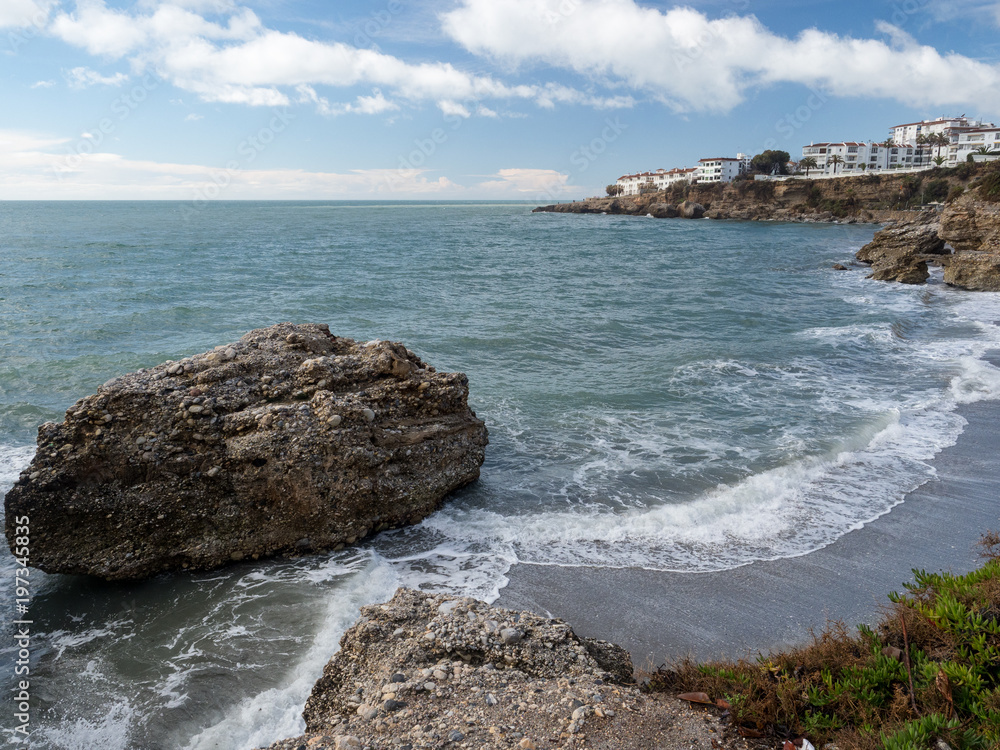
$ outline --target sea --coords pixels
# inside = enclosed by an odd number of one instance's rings
[[[1000,296],[960,292],[944,285],[938,269],[923,287],[873,282],[852,256],[877,230],[873,225],[764,223],[533,213],[525,202],[0,202],[0,493],[7,491],[32,458],[37,428],[116,375],[232,342],[249,330],[284,321],[326,323],[337,336],[400,341],[437,368],[468,373],[471,405],[488,426],[491,439],[481,477],[416,527],[387,532],[340,552],[237,564],[224,569],[123,584],[31,572],[26,613],[16,612],[15,562],[4,545],[0,557],[0,611],[7,626],[0,644],[0,738],[19,741],[13,696],[19,679],[30,680],[30,748],[45,750],[248,750],[303,731],[302,708],[312,686],[362,605],[386,600],[400,586],[496,600],[517,564],[691,572],[728,570],[759,560],[808,555],[885,514],[934,475],[932,458],[962,435],[961,404],[1000,398],[1000,372],[985,356],[1000,346]],[[27,678],[14,676],[21,655],[13,635],[17,618],[32,622]]]

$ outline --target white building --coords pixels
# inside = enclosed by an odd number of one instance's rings
[[[981,148],[991,152],[1000,152],[1000,128],[990,126],[960,131],[949,148],[949,164],[955,164],[965,162],[970,154],[975,155],[979,153]]]
[[[700,159],[695,181],[699,183],[718,182],[731,182],[737,177],[750,171],[751,158],[741,153],[734,158],[726,157],[719,157]]]
[[[891,145],[861,142],[841,142],[837,143],[813,143],[802,148],[802,158],[810,157],[816,160],[817,166],[809,168],[810,173],[829,175],[840,174],[859,174],[869,171],[880,172],[884,170],[909,169],[926,165],[931,153],[931,147],[895,143]],[[800,161],[799,170],[805,171]],[[835,161],[834,156],[840,157]]]
[[[947,166],[954,166],[958,163],[966,160],[967,155],[983,145],[988,145],[988,138],[978,138],[974,140],[962,139],[966,135],[988,135],[996,131],[995,124],[963,116],[955,117],[941,117],[916,123],[910,123],[894,126],[889,131],[892,139],[898,143],[916,143],[919,135],[943,134],[950,139],[951,143],[948,147],[932,147],[932,153],[923,161],[925,165],[933,164],[933,158],[939,155],[945,158]],[[978,141],[983,141],[969,147],[960,147],[960,144],[974,144]]]
[[[670,170],[659,169],[652,172],[644,172],[621,176],[615,183],[622,188],[622,195],[636,195],[645,190],[652,190],[661,191],[679,183],[687,183],[692,181],[697,170],[696,168],[675,168]]]

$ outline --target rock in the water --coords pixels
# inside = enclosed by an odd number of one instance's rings
[[[940,234],[943,240],[951,244],[957,252],[977,252],[1000,253],[1000,203],[977,201],[971,194],[960,199],[948,207],[942,212]]]
[[[679,212],[677,206],[669,203],[655,203],[650,206],[650,213],[656,218],[675,218],[679,216]]]
[[[911,259],[907,261],[890,264],[881,264],[873,267],[872,279],[880,281],[894,281],[907,284],[923,284],[929,277],[929,271],[926,261]]]
[[[705,208],[701,204],[686,200],[678,207],[679,214],[682,218],[691,219],[695,219],[702,218],[705,213]]]
[[[69,409],[64,423],[41,425],[36,456],[6,497],[7,539],[13,544],[14,518],[28,516],[31,528],[31,564],[47,572],[90,574],[108,579],[139,579],[167,570],[211,568],[243,559],[347,545],[383,528],[417,522],[439,506],[446,494],[478,478],[487,442],[486,427],[467,406],[468,380],[462,373],[438,373],[399,343],[378,341],[361,343],[331,335],[327,326],[282,324],[248,333],[240,341],[209,352],[115,378]]]
[[[923,283],[929,276],[926,260],[930,257],[949,254],[944,241],[938,235],[937,217],[932,211],[917,216],[913,222],[888,226],[878,231],[871,242],[865,245],[856,255],[858,260],[872,265],[874,280],[895,281],[913,284]]]
[[[984,253],[969,252],[956,254],[949,265],[945,268],[944,280],[947,284],[969,290],[978,291],[1000,291],[1000,253]]]

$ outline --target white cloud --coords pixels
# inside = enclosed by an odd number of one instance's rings
[[[561,102],[600,107],[632,106],[631,97],[601,97],[554,85],[509,85],[491,76],[470,74],[444,62],[410,63],[376,50],[356,48],[339,42],[308,39],[296,34],[267,29],[250,9],[232,3],[213,0],[146,0],[130,11],[110,9],[103,0],[78,0],[75,11],[60,13],[50,28],[56,36],[95,55],[113,59],[127,58],[136,71],[149,70],[206,101],[280,107],[289,104],[292,90],[314,102],[319,110],[333,114],[353,113],[376,114],[398,109],[400,100],[412,103],[447,101],[468,110],[470,103],[494,99],[534,101],[545,108]],[[362,85],[387,89],[387,95],[360,96],[350,104],[332,104],[314,91],[317,86],[344,88]],[[220,20],[209,20],[200,12],[216,13]]]
[[[978,103],[980,107],[1000,111],[1000,67],[921,45],[898,29],[882,23],[878,29],[891,40],[854,39],[810,28],[792,40],[769,31],[753,16],[711,19],[695,9],[678,7],[665,11],[638,5],[634,0],[576,0],[568,7],[564,0],[461,0],[461,7],[441,15],[444,31],[470,52],[514,65],[542,63],[568,69],[602,83],[627,87],[660,100],[678,111],[726,112],[739,104],[753,87],[789,82],[822,87],[835,96],[887,97],[915,107],[946,107]]]
[[[0,28],[26,28],[30,27],[43,28],[47,23],[50,11],[55,4],[55,0],[1,0],[0,5]]]
[[[364,197],[393,199],[426,196],[454,198],[511,198],[553,200],[580,192],[581,187],[570,185],[568,175],[555,170],[510,168],[464,186],[443,175],[435,176],[426,169],[361,169],[344,172],[327,172],[285,168],[257,169],[250,164],[231,164],[223,168],[191,164],[131,159],[119,154],[97,151],[85,147],[89,134],[81,134],[80,140],[52,138],[30,133],[0,130],[0,161],[5,165],[0,174],[0,199],[160,199],[190,201],[190,206],[214,199],[338,199]]]
[[[211,199],[352,198],[360,195],[391,198],[437,194],[464,195],[465,189],[443,176],[431,177],[426,170],[367,169],[342,173],[287,169],[255,169],[247,164],[232,165],[228,168],[130,159],[118,154],[102,152],[90,153],[92,149],[79,147],[93,135],[83,133],[78,141],[45,137],[21,132],[0,130],[0,160],[5,165],[0,174],[0,199],[167,199],[197,202]]]
[[[550,169],[537,169],[509,168],[499,170],[493,178],[477,185],[478,190],[489,194],[512,195],[524,198],[529,198],[538,196],[554,198],[572,191],[578,191],[580,187],[569,185],[569,175]]]
[[[204,119],[204,116],[194,113],[190,113],[185,117],[185,121],[190,122],[195,122]]]
[[[31,89],[48,88],[55,86],[55,82],[50,80],[41,80],[31,85]]]
[[[76,67],[66,72],[67,81],[71,88],[81,89],[96,85],[118,86],[128,80],[128,75],[121,73],[117,73],[111,76],[104,76],[94,70],[84,67]]]

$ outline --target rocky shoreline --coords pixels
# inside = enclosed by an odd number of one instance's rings
[[[747,181],[680,188],[664,192],[624,197],[596,198],[535,208],[532,212],[588,214],[609,214],[666,218],[801,222],[872,223],[885,225],[855,257],[872,266],[872,279],[917,284],[927,281],[929,264],[943,266],[946,284],[973,291],[1000,291],[1000,171],[991,164],[982,169],[970,165],[948,170],[931,170],[937,177],[924,184],[922,176],[871,175],[831,180],[771,182]],[[933,195],[947,194],[948,201],[937,209],[915,210],[907,208],[918,195],[925,197],[929,189]]]
[[[871,265],[873,279],[911,284],[924,283],[929,277],[928,264],[943,266],[945,283],[958,288],[974,291],[1000,291],[1000,203],[979,200],[973,193],[962,197],[946,207],[940,214],[935,211],[926,211],[891,223],[876,233],[873,239],[856,254],[858,260]]]
[[[327,664],[305,707],[306,734],[271,744],[267,750],[412,750],[436,748],[514,748],[521,750],[552,748],[638,749],[746,748],[742,738],[730,736],[715,714],[668,697],[643,693],[634,680],[630,655],[613,643],[578,637],[567,623],[529,613],[499,609],[476,600],[400,589],[388,603],[363,607],[358,622],[343,635],[340,649]]]

